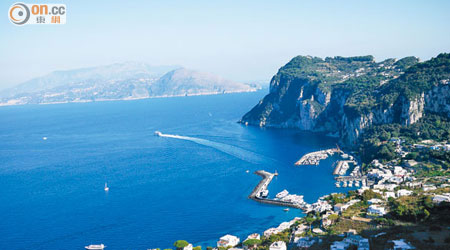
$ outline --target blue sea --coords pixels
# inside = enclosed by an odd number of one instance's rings
[[[265,95],[266,91],[250,93],[122,101],[0,107],[0,249],[83,249],[86,245],[104,243],[108,249],[129,249],[170,248],[176,240],[183,239],[195,245],[214,246],[216,241],[225,234],[233,234],[245,239],[248,234],[263,231],[302,214],[300,210],[283,211],[282,207],[260,204],[247,198],[261,178],[252,173],[257,170],[277,171],[280,175],[269,185],[270,197],[283,189],[305,196],[306,202],[315,202],[318,197],[336,191],[332,174],[332,159],[325,160],[318,166],[294,166],[293,163],[306,153],[335,146],[335,140],[324,136],[292,130],[268,129],[241,125],[236,122]],[[189,140],[153,136],[156,129],[166,134],[188,136]],[[105,181],[111,189],[104,192]]]

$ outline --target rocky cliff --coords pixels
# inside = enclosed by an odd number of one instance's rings
[[[264,127],[295,128],[318,132],[322,132],[338,137],[343,144],[349,146],[355,145],[359,136],[365,129],[373,124],[383,124],[396,123],[407,125],[415,123],[428,112],[450,116],[450,54],[442,54],[437,57],[419,64],[417,57],[408,57],[400,60],[390,59],[380,62],[375,62],[372,56],[352,57],[346,58],[342,57],[324,58],[299,56],[292,59],[289,63],[282,67],[272,79],[270,85],[270,92],[249,112],[241,118],[242,123]]]

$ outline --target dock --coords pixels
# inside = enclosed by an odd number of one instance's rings
[[[258,202],[267,204],[283,206],[304,209],[304,206],[291,202],[279,200],[264,198],[260,195],[265,191],[275,175],[275,174],[262,170],[260,170],[255,172],[255,174],[260,176],[263,178],[253,190],[249,196],[249,198]]]
[[[326,159],[330,156],[334,155],[336,153],[342,153],[342,151],[338,148],[332,148],[334,149],[329,149],[318,151],[313,152],[306,154],[299,159],[295,164],[296,165],[319,165],[320,161]]]
[[[350,168],[350,164],[352,164],[355,166],[357,166],[357,162],[353,160],[340,160],[339,162],[338,160],[335,168],[333,172],[333,175],[341,175],[341,176],[346,174],[348,169]]]

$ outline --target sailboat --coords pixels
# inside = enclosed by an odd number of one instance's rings
[[[109,187],[108,187],[106,182],[105,181],[105,185],[104,189],[105,191],[109,191]]]

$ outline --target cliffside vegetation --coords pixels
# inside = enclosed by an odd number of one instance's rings
[[[409,99],[413,98],[422,93],[431,90],[432,87],[442,83],[448,83],[450,75],[450,54],[441,54],[431,60],[422,63],[418,63],[406,69],[405,73],[396,79],[381,87],[379,94],[381,100],[385,106],[392,104],[399,95],[402,95]]]
[[[428,173],[442,169],[450,169],[450,153],[437,150],[421,150],[419,155],[418,149],[412,146],[426,140],[432,140],[438,143],[450,143],[450,54],[444,53],[420,64],[417,57],[406,57],[400,60],[390,59],[375,63],[373,56],[346,57],[328,57],[324,59],[307,56],[297,56],[280,69],[271,82],[270,93],[242,118],[241,122],[260,126],[275,127],[287,127],[326,133],[339,137],[341,145],[359,151],[363,162],[367,164],[376,158],[384,161],[397,160],[401,161],[420,160],[419,166]],[[394,138],[400,138],[411,154],[406,157],[399,150]]]

